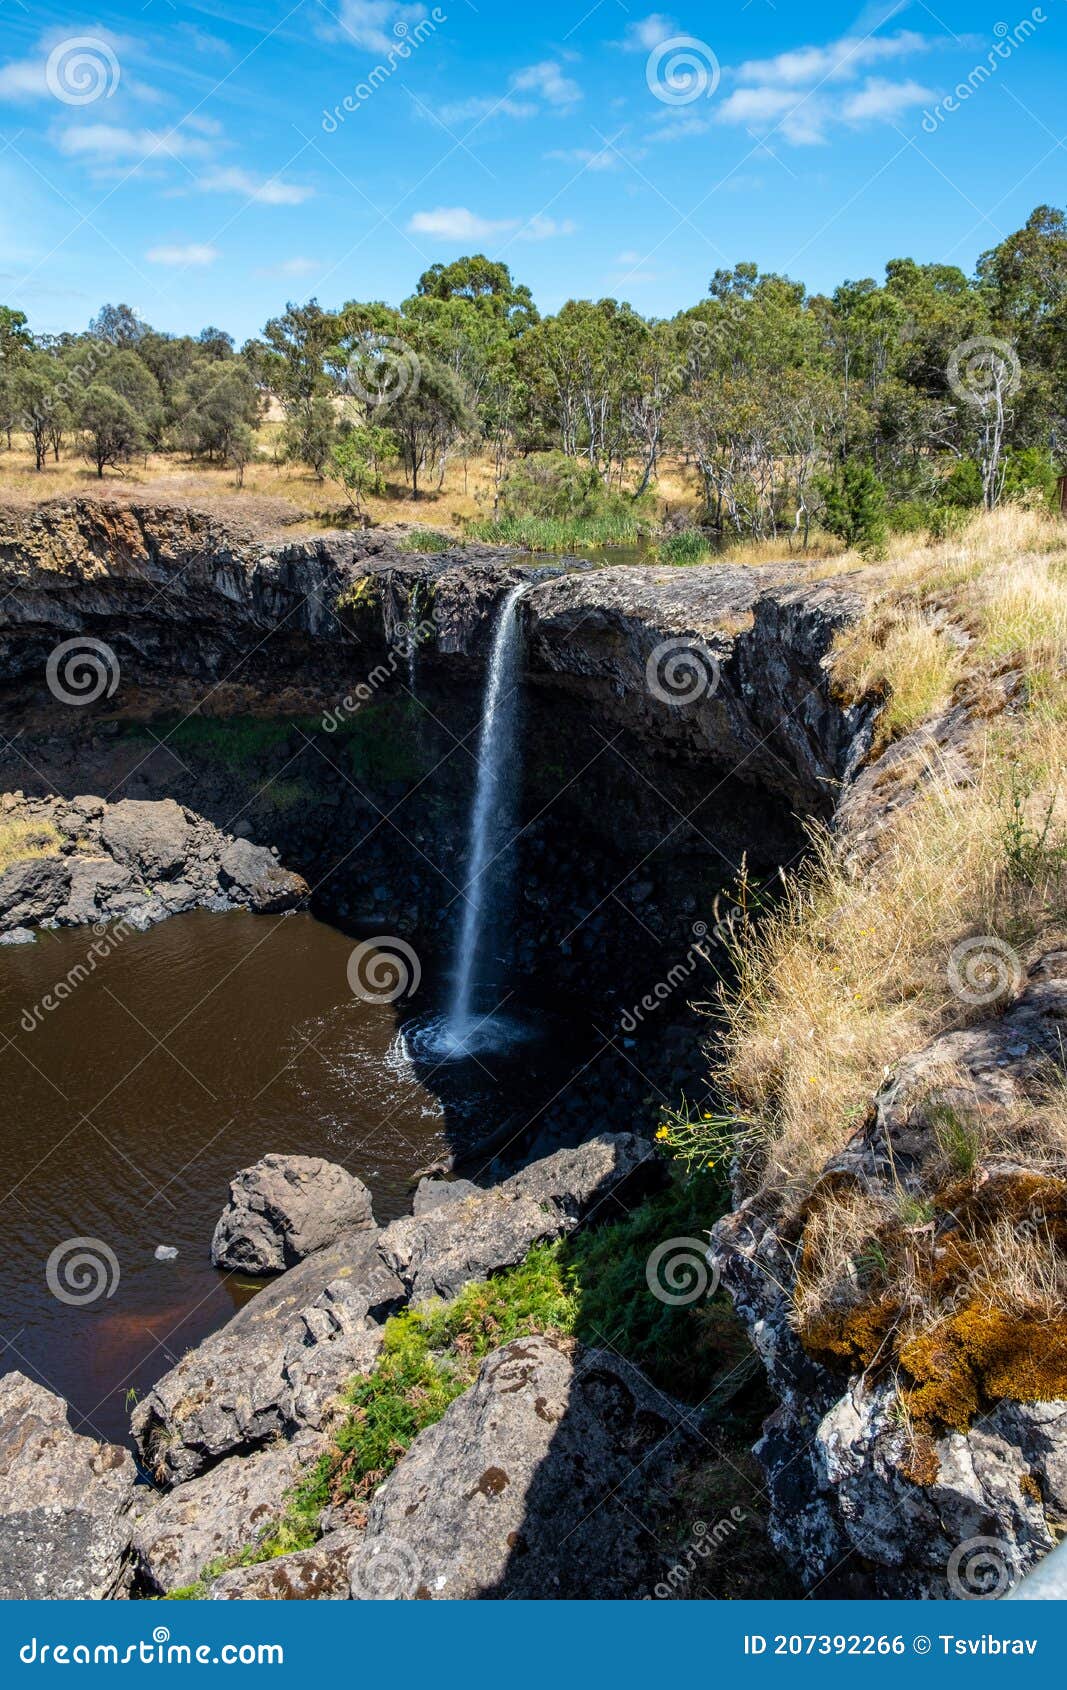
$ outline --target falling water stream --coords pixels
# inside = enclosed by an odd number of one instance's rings
[[[518,1026],[499,1012],[501,1005],[488,1003],[490,947],[501,920],[508,882],[508,861],[515,834],[515,813],[518,788],[516,742],[519,729],[522,628],[518,607],[526,586],[514,586],[504,599],[494,626],[482,704],[475,785],[469,825],[464,884],[460,893],[463,907],[453,963],[449,1001],[445,1012],[404,1028],[398,1038],[404,1053],[437,1062],[463,1059],[477,1052],[507,1045],[522,1035]]]
[[[444,1025],[445,1040],[458,1052],[469,1051],[472,1042],[486,1036],[487,1024],[479,1020],[475,998],[486,941],[491,892],[501,873],[493,873],[513,839],[516,784],[513,778],[515,741],[519,718],[519,688],[521,649],[521,619],[517,610],[525,585],[513,587],[504,601],[495,627],[487,675],[478,752],[478,768],[470,825],[462,919],[455,960],[452,993]]]

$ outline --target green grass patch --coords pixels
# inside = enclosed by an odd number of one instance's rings
[[[677,1398],[698,1402],[714,1395],[717,1379],[748,1379],[753,1361],[747,1339],[725,1296],[698,1297],[689,1305],[664,1303],[652,1293],[647,1275],[651,1253],[669,1240],[703,1239],[710,1224],[726,1207],[726,1188],[716,1179],[697,1176],[679,1180],[623,1218],[534,1248],[522,1263],[486,1281],[470,1283],[449,1303],[430,1299],[387,1320],[382,1351],[371,1374],[354,1378],[345,1392],[346,1416],[334,1434],[333,1445],[289,1496],[284,1515],[254,1544],[205,1568],[198,1581],[168,1594],[170,1600],[202,1599],[213,1579],[233,1567],[256,1564],[314,1543],[321,1511],[328,1503],[365,1505],[423,1430],[437,1422],[452,1402],[471,1386],[485,1357],[513,1339],[544,1333],[577,1339],[589,1347],[611,1347],[639,1364],[652,1380]]]
[[[654,553],[657,562],[679,566],[698,564],[710,561],[716,554],[716,548],[711,538],[700,529],[684,529],[666,536],[655,544]]]
[[[398,541],[396,549],[405,553],[430,554],[446,552],[456,549],[459,543],[456,537],[439,530],[417,530],[402,536]]]

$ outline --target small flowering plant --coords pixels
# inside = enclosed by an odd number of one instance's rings
[[[736,1115],[719,1113],[694,1108],[683,1098],[678,1108],[664,1107],[661,1112],[661,1122],[655,1133],[655,1140],[683,1163],[688,1173],[705,1172],[714,1174],[725,1180],[732,1159],[751,1145],[758,1133],[757,1123]]]

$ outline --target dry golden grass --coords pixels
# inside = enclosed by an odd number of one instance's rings
[[[53,856],[58,853],[61,841],[59,833],[50,823],[37,821],[24,817],[0,818],[0,875],[16,863],[39,858]]]
[[[849,689],[872,683],[890,692],[884,735],[889,738],[945,704],[954,684],[980,695],[992,669],[1022,673],[1011,711],[975,724],[967,747],[968,776],[954,780],[932,751],[922,754],[926,777],[884,828],[876,864],[861,880],[848,869],[830,835],[816,834],[809,862],[790,882],[782,905],[748,933],[739,951],[737,987],[725,998],[725,1042],[718,1078],[743,1115],[760,1120],[768,1147],[764,1179],[802,1195],[824,1163],[855,1131],[887,1066],[943,1031],[991,1013],[960,1000],[950,985],[949,964],[955,946],[970,937],[990,934],[1022,958],[1063,936],[1067,920],[1067,799],[1067,679],[1064,675],[1067,535],[1059,525],[1029,513],[1010,512],[976,523],[960,538],[922,553],[905,547],[880,570],[881,594],[856,631],[842,642],[841,660]]]
[[[839,638],[836,645],[835,681],[839,689],[854,699],[877,693],[885,693],[887,701],[879,717],[879,744],[886,744],[946,708],[961,672],[959,653],[936,624],[915,607],[889,603],[879,618],[866,618]]]

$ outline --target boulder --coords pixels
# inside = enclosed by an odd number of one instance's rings
[[[220,880],[222,885],[236,901],[248,904],[254,910],[261,913],[275,913],[294,907],[308,896],[308,887],[302,877],[284,869],[277,863],[269,849],[254,844],[246,839],[235,839],[224,845],[220,855]]]
[[[341,1166],[316,1157],[269,1154],[254,1165],[237,1173],[231,1182],[229,1201],[215,1228],[210,1254],[215,1265],[257,1275],[281,1271],[344,1234],[374,1227],[370,1193],[364,1184]]]
[[[121,1587],[133,1523],[136,1468],[128,1451],[72,1431],[65,1401],[16,1371],[0,1378],[0,1599],[98,1599],[115,1595]]]
[[[356,1527],[329,1532],[310,1548],[223,1573],[209,1586],[208,1597],[213,1600],[348,1600],[350,1593],[350,1559],[364,1536]]]
[[[101,837],[111,856],[118,862],[134,868],[148,881],[173,877],[184,863],[190,846],[190,828],[184,809],[172,800],[155,801],[126,799],[106,809],[101,825]]]
[[[246,1457],[234,1457],[219,1464],[211,1472],[179,1486],[162,1498],[133,1531],[132,1548],[140,1581],[157,1594],[195,1583],[209,1564],[253,1545],[284,1514],[287,1494],[325,1447],[321,1438],[306,1431],[289,1442],[278,1442]]]
[[[648,1142],[631,1133],[603,1134],[574,1149],[561,1150],[526,1167],[494,1188],[474,1191],[458,1201],[447,1201],[391,1224],[380,1236],[381,1256],[404,1283],[412,1301],[432,1296],[451,1297],[466,1283],[522,1261],[534,1244],[562,1236],[590,1211],[603,1205],[603,1217],[619,1212],[641,1191],[663,1179],[663,1165],[655,1158]]]
[[[377,1229],[345,1233],[281,1275],[222,1328],[184,1356],[134,1409],[133,1428],[146,1465],[161,1485],[186,1481],[223,1459],[308,1426],[320,1428],[347,1379],[372,1367],[381,1343],[381,1323],[407,1301],[432,1295],[451,1296],[466,1283],[521,1261],[533,1245],[560,1237],[593,1212],[606,1217],[642,1188],[666,1177],[648,1142],[628,1133],[602,1136],[574,1149],[561,1150],[491,1188]]]
[[[650,1594],[663,1570],[655,1535],[656,1495],[690,1445],[686,1411],[655,1388],[631,1365],[616,1355],[543,1336],[514,1341],[486,1358],[474,1385],[419,1437],[374,1498],[363,1544],[351,1558],[351,1591],[354,1599],[545,1599],[636,1598]]]

